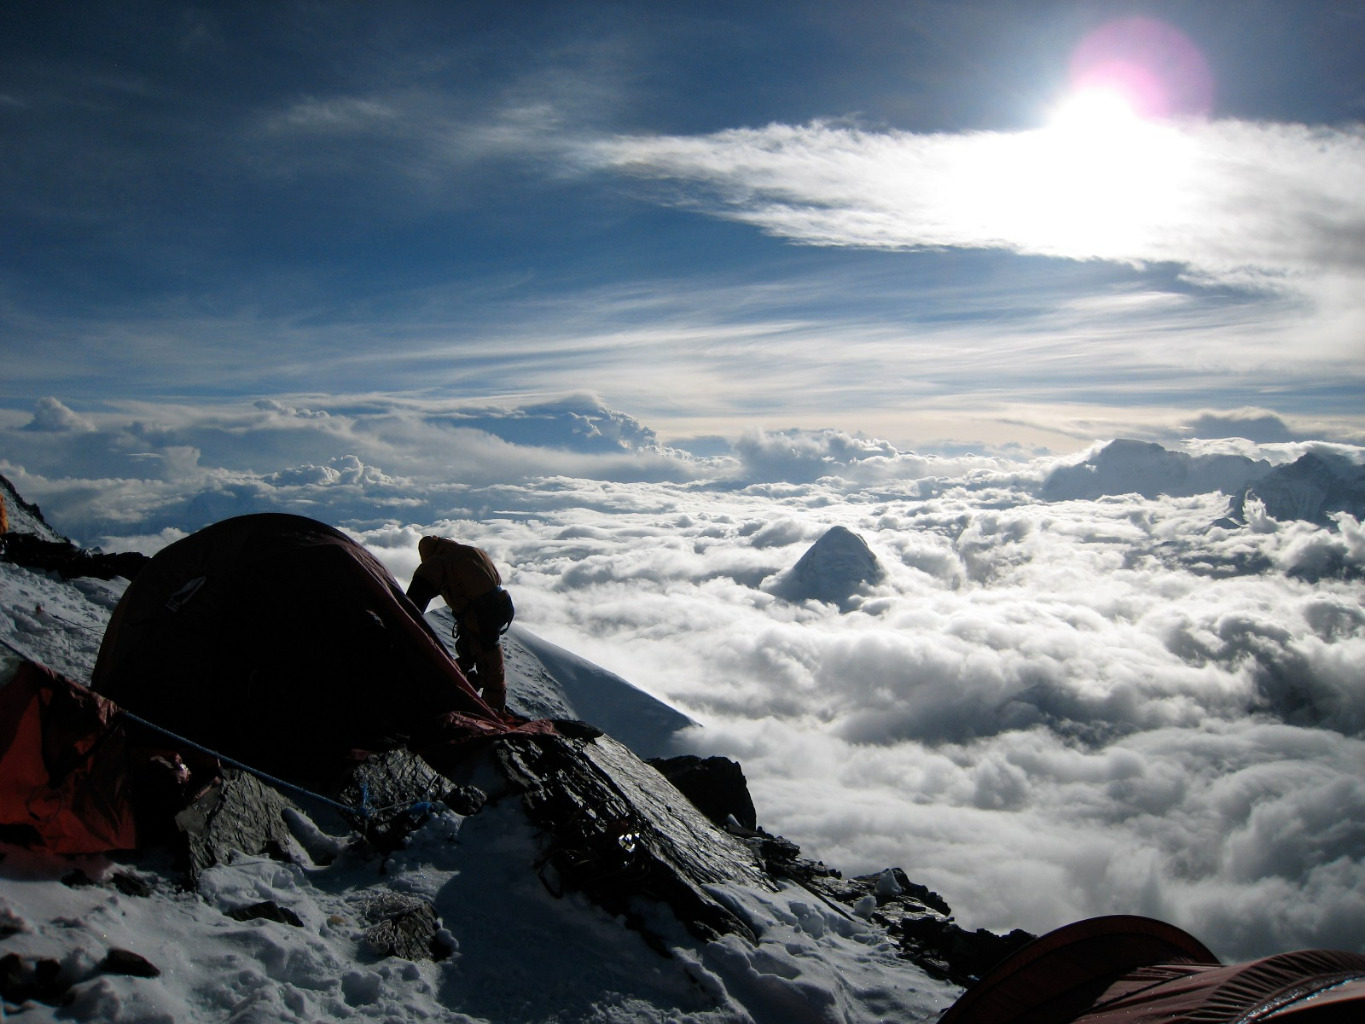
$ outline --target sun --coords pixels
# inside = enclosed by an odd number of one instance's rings
[[[1185,199],[1192,162],[1192,128],[1210,109],[1213,82],[1199,49],[1171,25],[1139,16],[1106,23],[1088,34],[1074,50],[1068,67],[1068,90],[1048,112],[1042,127],[1023,136],[1011,167],[1015,208],[1008,212],[1013,222],[1047,251],[1113,258],[1148,249],[1153,235]]]
[[[1143,118],[1134,100],[1120,88],[1100,85],[1073,91],[1054,107],[1048,118],[1048,127],[1055,132],[1097,138],[1121,136],[1138,128]]]
[[[1181,199],[1181,186],[1189,165],[1189,137],[1177,122],[1146,115],[1135,94],[1109,82],[1074,88],[1056,104],[1042,127],[1021,137],[1010,169],[1014,208],[1007,212],[1013,224],[1042,249],[1060,254],[1081,253],[1100,258],[1124,258],[1125,254],[1149,248],[1150,235]]]

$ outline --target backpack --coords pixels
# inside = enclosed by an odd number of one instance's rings
[[[466,613],[474,620],[477,630],[485,637],[501,636],[508,630],[515,616],[515,608],[509,593],[503,587],[497,587],[472,601]]]

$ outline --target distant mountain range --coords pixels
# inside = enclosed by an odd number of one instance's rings
[[[1343,512],[1365,519],[1365,467],[1332,452],[1308,452],[1289,465],[1273,466],[1268,461],[1227,454],[1194,456],[1166,449],[1158,444],[1127,439],[1113,441],[1082,462],[1054,469],[1044,482],[1040,496],[1049,501],[1094,499],[1102,496],[1136,493],[1150,499],[1162,495],[1181,498],[1220,490],[1230,496],[1229,522],[1246,523],[1249,505],[1258,503],[1265,515],[1278,520],[1305,520],[1329,526],[1332,513]]]

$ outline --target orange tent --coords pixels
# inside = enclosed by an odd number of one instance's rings
[[[29,846],[37,846],[63,855],[135,848],[137,844],[130,790],[126,737],[116,708],[110,701],[36,663],[27,660],[19,665],[16,676],[0,690],[0,837]]]
[[[938,1024],[1251,1024],[1347,1024],[1365,1019],[1365,956],[1348,952],[1309,950],[1280,954],[1245,963],[1224,966],[1201,942],[1174,926],[1141,916],[1111,916],[1080,921],[1046,934],[1005,959],[973,985],[942,1017]]]

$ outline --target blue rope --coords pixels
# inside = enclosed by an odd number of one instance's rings
[[[274,787],[294,792],[333,808],[350,817],[356,817],[367,827],[376,810],[370,806],[368,782],[361,782],[361,800],[358,806],[346,805],[300,786],[269,774],[171,731],[119,706],[119,713],[129,720],[178,743],[214,758],[222,763],[243,771]],[[425,800],[411,804],[406,813],[414,819],[433,812],[433,805]],[[39,664],[38,660],[6,638],[0,636],[0,643],[26,660]]]
[[[346,814],[358,816],[362,821],[368,821],[371,812],[368,806],[367,787],[362,785],[362,801],[359,807],[349,806],[259,770],[160,726],[120,707],[120,713],[130,721],[147,728],[183,745],[212,757],[223,763],[248,773],[274,787],[289,790],[322,803]]]
[[[189,747],[248,773],[275,787],[290,790],[336,809],[349,816],[357,817],[363,824],[362,831],[366,830],[374,814],[402,805],[378,808],[371,807],[368,782],[362,781],[360,786],[361,798],[359,805],[346,805],[317,793],[254,768],[162,727],[124,709],[119,710],[128,720],[157,732],[174,741]],[[434,805],[428,801],[416,801],[408,807],[405,813],[414,821],[422,816],[434,813]]]

